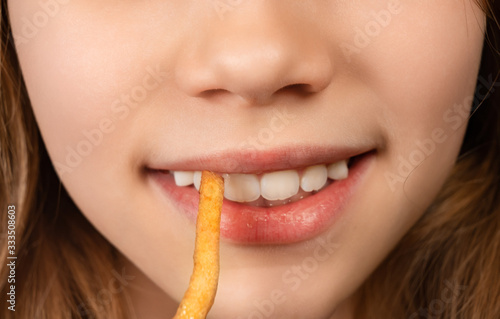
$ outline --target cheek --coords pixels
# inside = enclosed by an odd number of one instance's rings
[[[114,13],[110,13],[105,4],[96,5],[73,2],[59,6],[58,10],[43,26],[31,28],[31,21],[43,10],[36,4],[28,4],[11,3],[11,11],[13,32],[20,40],[16,44],[23,74],[38,124],[49,152],[53,161],[63,164],[72,170],[79,160],[74,157],[86,157],[85,164],[102,156],[100,144],[116,145],[116,135],[125,134],[134,117],[145,110],[137,110],[157,94],[162,83],[168,80],[169,63],[174,60],[174,53],[179,42],[174,31],[169,39],[158,36],[159,30],[177,22],[172,16],[166,25],[165,18],[157,17],[158,13],[166,10],[148,6],[133,7],[113,4]],[[165,50],[152,50],[160,45]],[[152,18],[145,23],[144,15]]]
[[[386,159],[385,178],[392,194],[398,192],[411,202],[420,202],[424,208],[439,189],[454,163],[462,141],[470,111],[480,61],[483,38],[484,16],[476,6],[467,6],[460,2],[445,1],[441,4],[421,2],[405,2],[400,4],[400,13],[391,15],[391,22],[370,37],[363,28],[365,36],[370,40],[369,44],[352,57],[351,65],[364,71],[368,85],[373,89],[380,102],[377,107],[379,121],[386,132],[388,142],[386,149],[382,151],[381,157]]]
[[[154,112],[149,107],[159,94],[168,95],[164,88],[170,86],[169,70],[180,42],[176,32],[172,32],[168,38],[159,36],[158,32],[164,33],[165,28],[173,27],[184,16],[158,17],[160,13],[182,11],[182,4],[176,3],[176,10],[138,4],[109,2],[110,9],[100,3],[91,4],[72,0],[60,10],[34,37],[25,37],[27,43],[16,41],[16,47],[32,106],[47,149],[64,185],[77,205],[95,227],[118,247],[126,247],[125,252],[134,261],[141,260],[152,268],[167,264],[167,269],[148,269],[150,273],[164,274],[173,288],[181,279],[175,276],[183,272],[182,279],[189,278],[189,267],[181,262],[191,260],[193,241],[187,225],[174,216],[168,215],[172,208],[166,210],[162,203],[156,203],[145,189],[137,168],[136,158],[138,145],[144,144],[142,133],[148,125],[146,112]],[[25,17],[30,18],[39,11],[38,2],[28,4],[20,2],[10,2],[13,34],[25,35]],[[161,243],[182,242],[174,247],[158,244],[145,250],[142,241],[135,239],[144,237],[145,232]],[[157,265],[146,261],[151,255],[160,256]],[[149,218],[140,218],[147,211]],[[178,256],[174,261],[168,256]],[[158,6],[169,5],[158,2]]]

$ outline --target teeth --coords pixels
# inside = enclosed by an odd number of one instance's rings
[[[296,170],[290,170],[265,173],[260,176],[253,174],[223,174],[225,181],[225,191],[224,195],[226,199],[237,202],[252,202],[258,200],[261,196],[266,200],[271,201],[291,199],[298,194],[300,188],[306,193],[317,191],[324,187],[327,183],[328,178],[335,180],[341,180],[348,177],[348,172],[347,159],[327,165],[317,165],[306,167],[300,175]],[[173,171],[174,179],[177,186],[189,186],[193,184],[196,189],[199,190],[201,181],[201,171]]]
[[[340,180],[344,179],[348,177],[348,168],[346,159],[338,162],[328,165],[328,177],[332,179],[339,180]]]
[[[193,184],[194,176],[194,172],[190,171],[174,171],[174,176],[175,182],[177,186],[188,186],[192,184]]]
[[[199,191],[201,183],[201,178],[202,172],[200,171],[195,171],[193,175],[193,182],[196,189],[197,190]]]
[[[317,191],[323,187],[327,181],[328,176],[327,175],[327,169],[325,165],[317,165],[311,166],[306,168],[303,173],[301,179],[300,185],[303,190],[307,192]]]
[[[225,191],[223,196],[228,199],[233,201],[244,202],[250,202],[258,199],[261,195],[259,178],[254,174],[226,174],[224,177],[225,182],[224,187]]]
[[[269,173],[265,173],[261,178],[260,184],[261,188],[261,193],[262,197],[268,200],[283,200],[288,198],[298,193],[300,183],[299,178],[297,171],[293,170],[288,170],[286,171],[280,171]]]

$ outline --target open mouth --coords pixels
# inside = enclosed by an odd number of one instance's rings
[[[221,221],[221,234],[223,238],[232,242],[252,244],[286,244],[310,239],[329,228],[339,216],[344,207],[357,187],[374,157],[375,152],[369,151],[360,154],[342,158],[336,157],[330,162],[323,161],[321,156],[315,160],[305,159],[300,162],[313,162],[312,165],[298,165],[293,169],[294,161],[286,161],[287,165],[275,164],[259,166],[243,165],[248,172],[223,172],[224,165],[218,164],[211,160],[207,168],[222,175],[225,180],[225,190]],[[174,169],[148,168],[148,174],[174,204],[194,223],[196,219],[201,170],[185,170],[189,166],[203,166],[203,160],[194,165],[190,163],[181,165]],[[287,166],[286,169],[261,169],[266,166],[270,168]]]
[[[233,174],[223,173],[224,183],[225,187],[224,198],[231,201],[242,203],[253,206],[270,207],[288,204],[298,201],[312,195],[336,181],[346,179],[349,171],[348,164],[348,160],[342,160],[334,163],[314,165],[298,170],[285,170],[269,172],[262,174]],[[182,187],[190,187],[192,184],[198,191],[200,186],[201,176],[201,171],[172,171],[176,185]]]

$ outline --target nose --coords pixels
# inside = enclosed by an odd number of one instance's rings
[[[285,13],[272,7],[274,2],[265,1],[251,4],[249,8],[242,8],[234,11],[222,21],[215,19],[206,25],[202,32],[190,39],[182,53],[176,72],[176,77],[179,87],[190,96],[205,97],[215,94],[240,97],[250,104],[268,104],[278,95],[289,93],[308,94],[320,92],[329,85],[333,72],[333,65],[327,47],[322,45],[320,34],[310,22],[308,28],[300,25],[290,12]]]

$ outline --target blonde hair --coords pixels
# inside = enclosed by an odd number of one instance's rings
[[[6,0],[2,0],[1,35],[0,144],[0,225],[8,225],[7,205],[16,205],[16,306],[15,314],[3,306],[0,310],[1,318],[125,318],[130,316],[125,292],[105,293],[120,267],[119,253],[83,216],[74,205],[57,178],[39,134],[19,67],[9,25]],[[421,317],[458,318],[500,318],[500,110],[500,95],[492,89],[470,121],[461,154],[451,175],[432,205],[385,260],[362,286],[357,295],[357,318],[406,318],[413,319]],[[481,73],[487,75],[500,70],[495,35],[500,34],[499,26],[490,18],[500,11],[500,5],[484,2],[484,11],[490,13]],[[3,297],[9,292],[8,269],[3,261],[0,267],[0,290]],[[5,262],[8,253],[6,227],[2,227],[0,238],[0,258]]]

